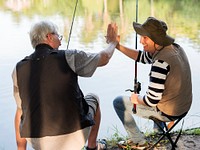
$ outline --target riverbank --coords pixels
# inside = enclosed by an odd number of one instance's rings
[[[200,135],[181,135],[181,136],[177,144],[177,150],[200,150]],[[153,149],[155,150],[170,150],[171,148],[171,147],[170,143],[166,143],[165,145],[156,147],[156,148]],[[108,146],[108,150],[122,150],[117,147],[118,146],[111,147]]]
[[[176,150],[200,150],[200,128],[196,128],[194,129],[189,129],[185,131],[184,130],[178,141]],[[167,141],[164,140],[161,144],[154,148],[154,150],[167,150],[171,149],[171,144]],[[117,147],[117,144],[114,145],[114,141],[108,141],[108,150],[122,150]],[[177,134],[176,132],[175,132],[172,137],[172,139],[176,138]]]

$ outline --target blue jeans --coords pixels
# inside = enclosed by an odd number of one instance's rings
[[[141,133],[134,119],[132,108],[133,110],[133,105],[130,100],[130,97],[126,96],[118,96],[118,97],[114,99],[113,104],[115,110],[117,114],[128,134],[128,135],[132,140],[137,142],[137,141],[145,139],[143,133]],[[166,117],[161,115],[161,112],[157,111],[156,107],[152,107],[141,105],[137,105],[136,108],[136,115],[140,117],[148,119],[151,116],[153,116],[163,121],[171,121]]]

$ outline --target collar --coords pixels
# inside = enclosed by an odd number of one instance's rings
[[[33,60],[39,60],[44,58],[48,55],[52,53],[58,53],[58,50],[53,49],[50,45],[43,43],[42,44],[38,44],[35,49],[35,52],[29,57]]]
[[[155,58],[158,53],[165,49],[170,47],[172,45],[167,45],[169,46],[164,46],[160,49],[155,51],[153,55],[152,54],[152,58]]]
[[[41,50],[45,49],[54,50],[50,45],[44,43],[40,43],[42,44],[38,44],[35,48],[35,51]]]

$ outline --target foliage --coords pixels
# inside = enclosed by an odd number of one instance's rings
[[[85,44],[90,43],[94,41],[98,38],[100,33],[106,33],[107,24],[112,21],[116,22],[119,26],[120,32],[122,34],[121,39],[123,41],[130,37],[130,34],[133,32],[132,23],[136,18],[136,0],[82,0],[78,0],[78,4],[77,8],[75,24],[81,25],[81,30],[79,34],[81,41]],[[144,22],[148,16],[155,16],[155,17],[166,21],[168,25],[168,34],[176,38],[177,37],[185,37],[192,41],[198,45],[200,45],[199,31],[200,27],[200,22],[199,11],[200,5],[199,0],[138,0],[138,22]],[[65,23],[63,31],[66,37],[69,33],[71,23],[75,5],[76,0],[71,1],[55,0],[28,0],[24,1],[20,0],[19,1],[7,0],[0,0],[0,10],[6,11],[10,12],[14,19],[18,22],[22,21],[22,17],[26,17],[32,21],[35,17],[46,18],[52,18],[52,16],[56,16],[60,19]],[[79,23],[79,18],[84,18],[83,22]],[[75,33],[79,28],[75,29]]]
[[[200,126],[199,128],[195,128],[189,129],[183,131],[183,134],[194,135],[200,135]]]

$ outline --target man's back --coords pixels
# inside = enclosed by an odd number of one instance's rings
[[[161,101],[158,103],[157,107],[163,112],[171,116],[178,116],[189,111],[192,101],[192,89],[191,76],[191,72],[188,60],[186,55],[183,49],[177,44],[172,44],[172,45],[165,48],[159,52],[157,56],[156,55],[156,59],[160,59],[168,63],[170,68],[170,70],[168,74],[164,85],[165,89],[163,93]]]
[[[29,137],[34,138],[46,136],[52,136],[70,133],[93,124],[90,120],[86,116],[88,110],[88,106],[84,102],[83,95],[78,85],[77,80],[77,75],[71,70],[66,61],[64,51],[52,51],[47,45],[43,44],[38,46],[33,54],[17,64],[17,76],[20,96],[22,100],[22,110],[27,113],[23,113],[21,125],[21,135],[25,137]]]

